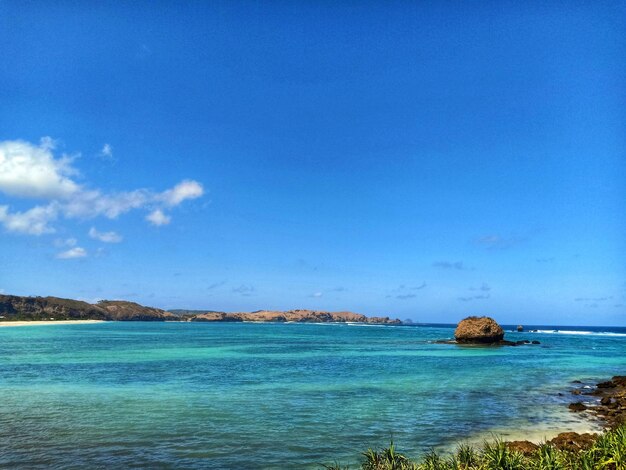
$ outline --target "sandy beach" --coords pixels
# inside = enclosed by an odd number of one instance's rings
[[[32,326],[53,325],[57,325],[78,324],[82,324],[103,323],[103,320],[61,320],[57,321],[53,320],[47,321],[14,321],[0,322],[0,327]]]

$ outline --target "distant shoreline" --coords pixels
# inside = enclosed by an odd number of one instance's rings
[[[84,324],[103,323],[107,321],[101,320],[51,320],[43,321],[37,320],[27,321],[29,320],[24,321],[20,320],[14,321],[9,320],[0,322],[0,327],[8,327],[31,326],[54,325],[64,324],[62,325],[73,324]]]

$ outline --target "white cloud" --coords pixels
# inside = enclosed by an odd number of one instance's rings
[[[57,254],[56,258],[61,259],[72,259],[85,257],[88,255],[87,254],[86,250],[80,247],[75,247],[65,251],[58,254]]]
[[[58,248],[66,247],[71,247],[76,246],[77,242],[78,243],[76,239],[74,238],[70,238],[66,239],[56,239],[53,243],[54,246]]]
[[[100,232],[93,227],[91,227],[88,233],[91,238],[96,239],[102,242],[107,243],[118,243],[122,241],[123,237],[113,231],[105,232]]]
[[[55,159],[52,152],[54,144],[50,138],[44,138],[39,146],[23,141],[6,141],[0,142],[0,191],[8,195],[27,198],[59,198],[64,199],[77,192],[81,186],[68,177],[77,173],[71,166],[72,158],[65,156]]]
[[[195,181],[191,180],[184,180],[173,188],[165,191],[159,196],[165,203],[167,205],[171,207],[179,205],[182,202],[187,199],[194,199],[203,195],[204,191],[202,185]]]
[[[88,191],[82,191],[73,198],[62,205],[62,210],[67,217],[88,219],[100,216],[104,216],[110,219],[115,219],[120,215],[135,209],[140,209],[150,204],[155,197],[148,190],[139,190],[115,193],[109,195],[103,194],[98,190],[90,190]]]
[[[147,220],[156,226],[166,225],[171,222],[171,217],[164,214],[162,210],[157,209],[152,212],[146,216],[146,220]]]
[[[150,212],[145,218],[154,225],[164,225],[170,223],[171,217],[163,212],[163,209],[176,207],[186,200],[196,199],[205,193],[201,183],[191,180],[185,180],[173,187],[162,192],[156,192],[144,189],[106,193],[99,189],[80,184],[71,178],[79,173],[72,165],[72,159],[64,155],[56,159],[53,153],[55,142],[49,138],[42,138],[40,145],[35,145],[21,140],[0,142],[0,191],[10,196],[46,199],[48,204],[38,205],[22,212],[11,212],[8,205],[0,205],[0,222],[7,231],[33,235],[52,233],[56,230],[51,224],[63,218],[90,219],[102,217],[113,219],[132,210],[145,210]],[[101,155],[112,155],[112,147],[106,143],[101,151]],[[113,232],[108,232],[101,235],[112,240],[119,236]]]
[[[24,212],[18,212],[10,213],[6,205],[0,207],[0,223],[2,223],[7,231],[11,232],[34,235],[40,235],[48,233],[53,233],[56,231],[48,224],[52,221],[56,219],[58,215],[58,211],[55,205],[51,204],[46,206],[36,206]]]
[[[107,143],[105,143],[99,155],[105,159],[112,159],[113,157],[113,150],[111,145]]]

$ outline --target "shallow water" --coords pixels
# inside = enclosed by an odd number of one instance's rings
[[[32,326],[0,329],[0,466],[29,468],[54,466],[66,468],[143,466],[153,468],[319,468],[319,463],[354,463],[364,448],[385,446],[392,437],[404,453],[414,457],[432,447],[447,447],[460,440],[475,438],[493,430],[515,434],[528,432],[549,434],[564,427],[590,426],[566,408],[572,380],[596,381],[624,372],[626,364],[626,338],[587,329],[590,334],[564,334],[548,327],[537,333],[507,333],[507,339],[539,339],[541,346],[475,348],[431,343],[451,336],[453,329],[414,326],[390,327],[337,324],[279,324],[110,322],[85,325]]]

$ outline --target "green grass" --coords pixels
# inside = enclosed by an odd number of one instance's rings
[[[526,455],[508,448],[505,442],[499,439],[484,442],[483,446],[478,448],[465,444],[460,445],[452,455],[441,455],[432,450],[417,460],[412,460],[399,452],[393,442],[386,448],[379,451],[368,449],[363,455],[361,465],[352,469],[371,470],[603,470],[626,470],[626,425],[606,432],[599,436],[590,448],[578,451],[561,450],[548,443],[541,444],[533,453]],[[350,467],[337,463],[323,466],[326,470],[349,470]]]

